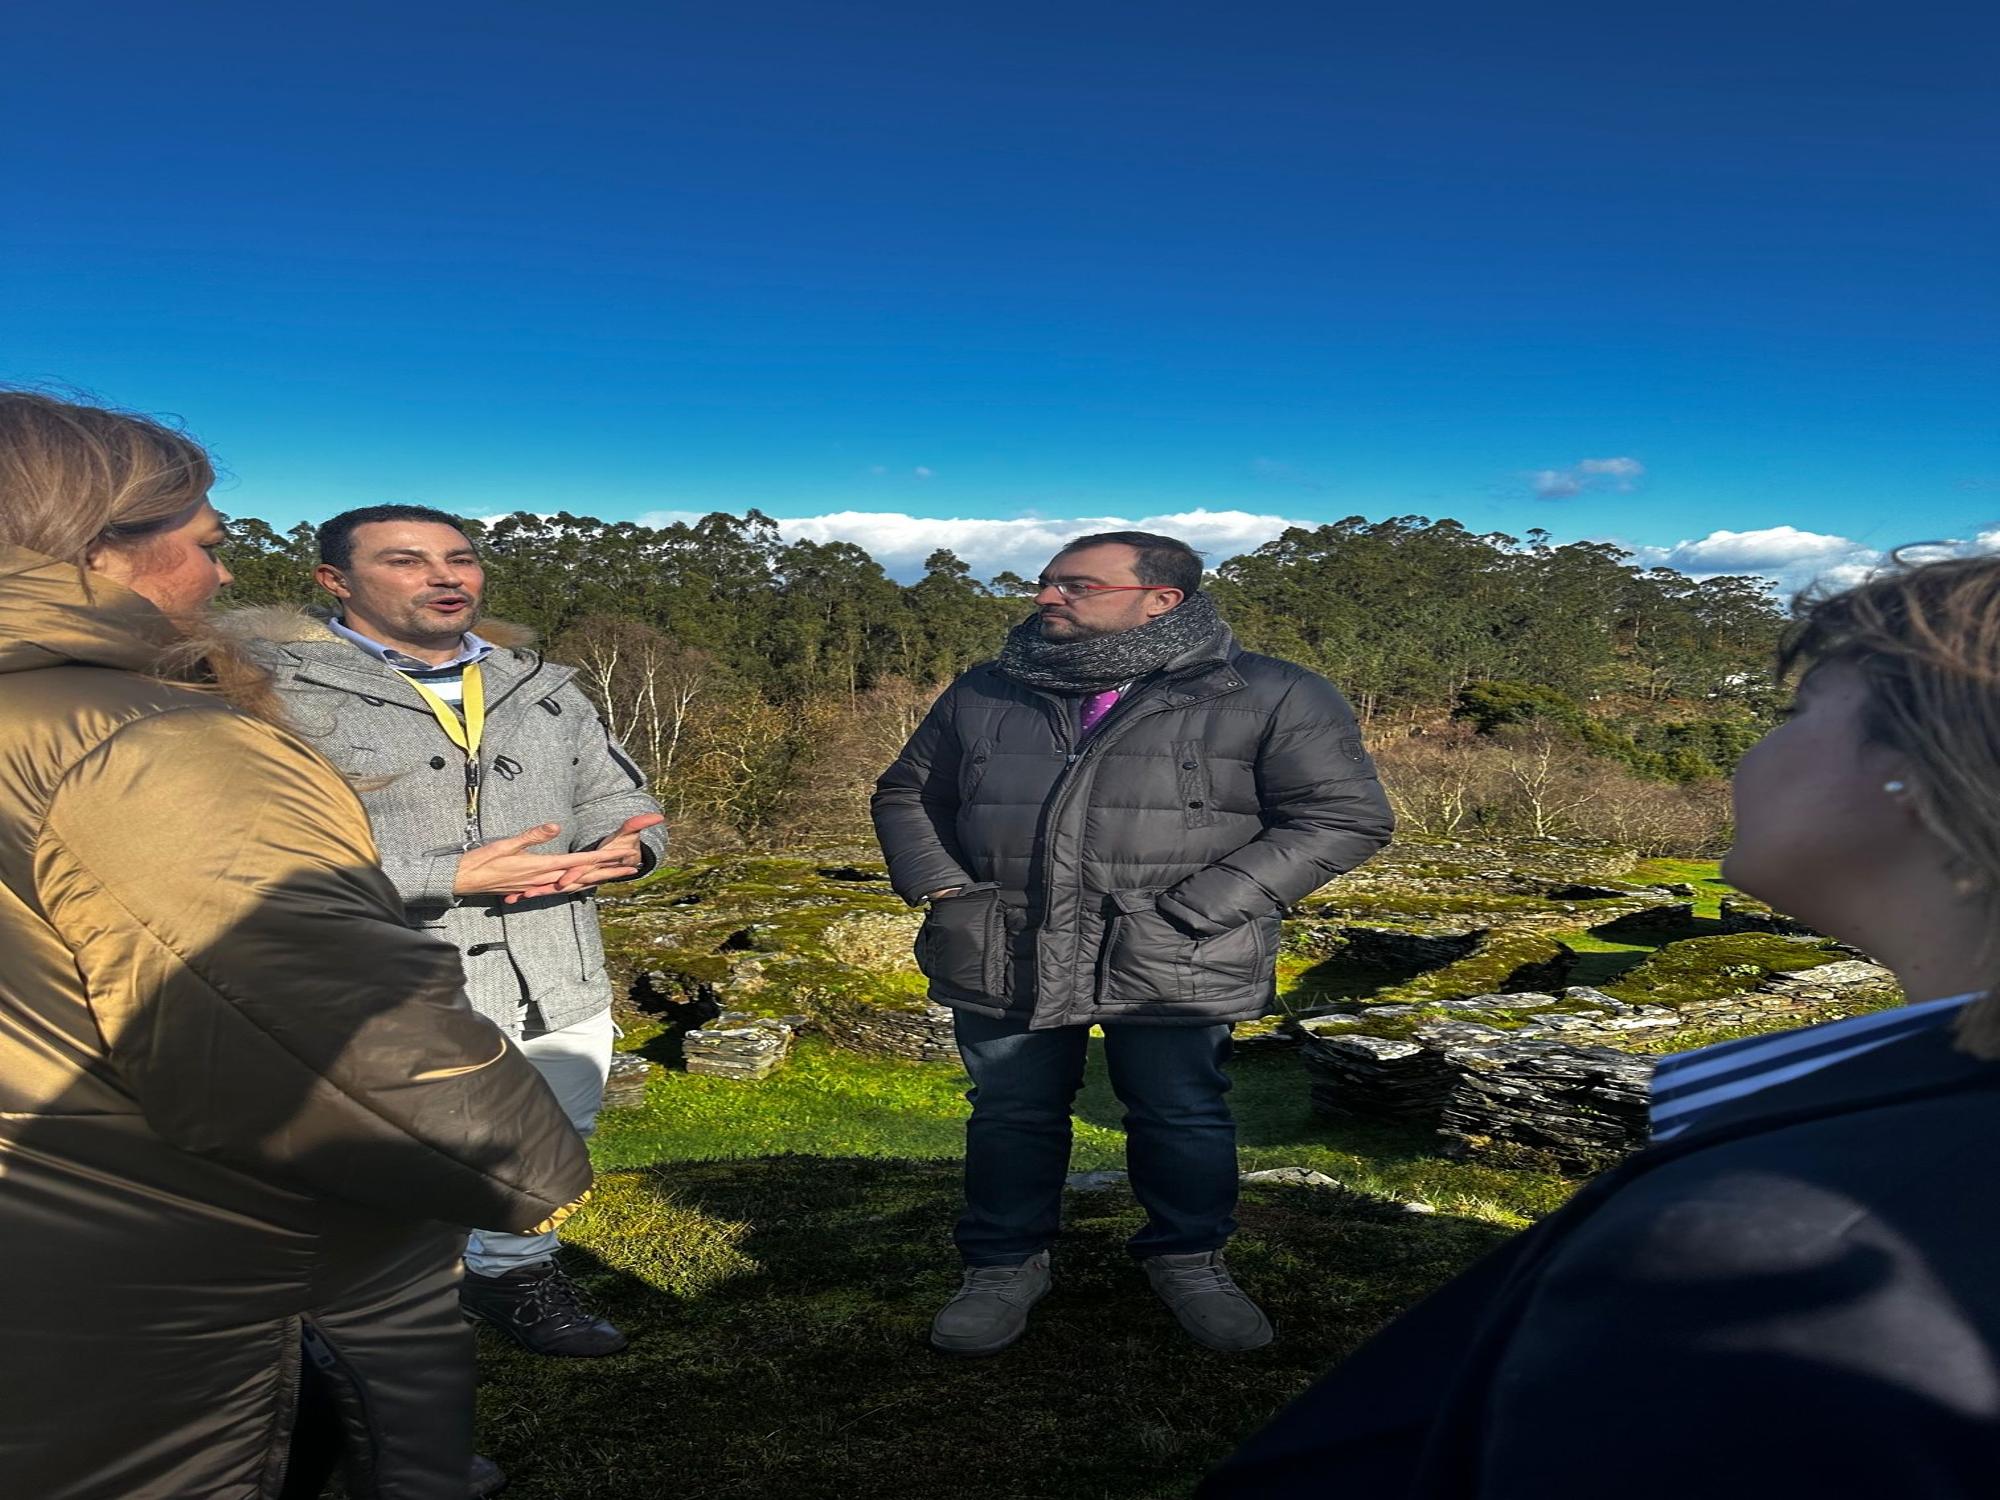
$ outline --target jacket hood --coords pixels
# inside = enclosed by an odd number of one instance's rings
[[[100,577],[86,575],[73,565],[25,548],[0,543],[0,674],[71,664],[85,664],[142,672],[154,671],[166,651],[182,639],[172,622],[152,603],[126,587]]]
[[[220,626],[228,635],[239,640],[281,645],[350,644],[334,634],[327,624],[327,613],[293,606],[270,606],[231,610],[221,617]],[[536,637],[532,628],[488,616],[475,622],[472,631],[501,649],[519,649],[531,645]]]

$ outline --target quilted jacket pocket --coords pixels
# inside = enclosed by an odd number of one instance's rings
[[[961,995],[1003,999],[1006,993],[1007,953],[1005,914],[997,885],[990,882],[967,887],[958,894],[933,901],[916,938],[915,955],[919,968],[936,986]]]
[[[1098,1002],[1108,1006],[1126,1006],[1161,1002],[1180,1003],[1193,998],[1193,939],[1169,923],[1156,907],[1157,889],[1115,891],[1107,898],[1108,918],[1100,952]]]

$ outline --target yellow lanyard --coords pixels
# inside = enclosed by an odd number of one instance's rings
[[[416,677],[407,678],[433,714],[444,733],[466,755],[465,794],[467,847],[477,841],[479,801],[481,778],[479,751],[485,720],[483,681],[479,665],[473,662],[462,673],[462,720],[459,711]]]

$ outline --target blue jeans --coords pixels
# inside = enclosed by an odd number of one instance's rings
[[[958,1012],[955,1017],[956,1044],[971,1080],[965,1173],[966,1211],[955,1228],[955,1241],[967,1265],[1016,1264],[1049,1247],[1058,1232],[1071,1144],[1071,1107],[1084,1079],[1089,1027],[1030,1031],[1020,1024]],[[1105,1051],[1113,1090],[1123,1107],[1127,1165],[1133,1192],[1147,1213],[1147,1223],[1127,1247],[1136,1256],[1209,1252],[1224,1247],[1234,1230],[1238,1182],[1234,1123],[1226,1103],[1231,1026],[1133,1026],[1105,1026]]]
[[[587,1139],[592,1134],[602,1100],[616,1029],[612,1015],[609,1010],[556,1031],[532,1031],[510,1027],[509,1034],[557,1098],[577,1133]],[[476,1229],[471,1232],[463,1257],[467,1271],[491,1277],[552,1258],[559,1247],[555,1231],[525,1234]]]

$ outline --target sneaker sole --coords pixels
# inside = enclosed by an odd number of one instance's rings
[[[466,1308],[461,1304],[461,1316],[468,1323],[487,1327],[521,1349],[541,1357],[558,1358],[602,1358],[625,1352],[630,1346],[630,1338],[622,1338],[620,1343],[614,1347],[590,1351],[561,1351],[538,1348],[508,1326],[485,1313]]]
[[[938,1352],[958,1358],[986,1357],[1001,1352],[1017,1343],[1027,1333],[1027,1315],[1050,1291],[1052,1286],[1044,1285],[1023,1309],[1023,1322],[1018,1330],[1001,1340],[977,1345],[943,1341],[933,1332],[930,1338],[930,1346]]]

